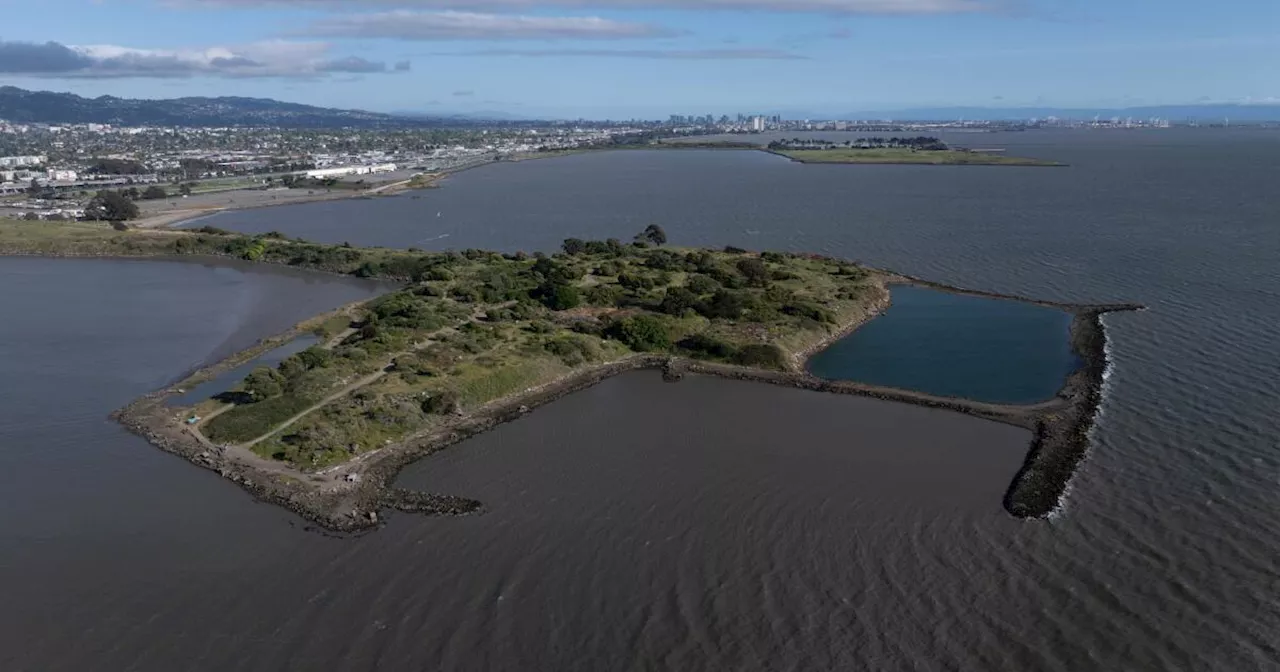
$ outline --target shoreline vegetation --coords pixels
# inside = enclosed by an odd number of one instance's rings
[[[246,236],[207,227],[189,230],[117,230],[97,223],[0,223],[0,255],[94,257],[233,258],[406,283],[402,289],[315,317],[129,404],[112,417],[155,445],[237,483],[260,499],[284,506],[325,529],[356,532],[377,526],[383,509],[457,515],[483,510],[483,503],[460,497],[411,492],[392,486],[403,466],[581,389],[628,371],[660,368],[668,381],[698,374],[917,404],[1024,427],[1034,434],[1026,460],[1003,500],[1008,513],[1024,519],[1052,513],[1086,451],[1106,369],[1105,334],[1099,317],[1107,312],[1142,309],[1137,304],[1083,305],[1034,301],[1073,313],[1072,346],[1084,363],[1053,400],[1030,406],[989,404],[855,382],[823,380],[804,371],[807,358],[882,312],[889,305],[891,285],[906,283],[991,298],[1027,300],[1017,297],[964,290],[818,255],[666,247],[663,229],[652,225],[630,242],[566,240],[562,252],[548,256],[480,251],[430,252],[314,244],[273,234]],[[173,396],[307,332],[321,340],[272,368],[258,367],[231,391],[187,407],[170,406]]]

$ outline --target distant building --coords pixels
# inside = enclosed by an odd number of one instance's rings
[[[751,125],[750,127],[752,131],[761,132],[765,130],[765,117],[761,116],[754,116],[751,120]]]
[[[306,178],[319,179],[357,175],[364,175],[380,173],[393,172],[397,169],[396,164],[390,163],[385,164],[363,165],[357,165],[327,168],[306,171]]]
[[[47,161],[47,157],[43,155],[28,155],[24,156],[8,156],[0,157],[0,167],[7,168],[34,166],[42,165]]]

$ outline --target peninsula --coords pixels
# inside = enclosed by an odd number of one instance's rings
[[[978,150],[952,147],[938,138],[919,136],[918,137],[864,138],[839,143],[816,140],[781,140],[770,143],[767,147],[768,151],[801,163],[959,165],[1047,167],[1062,167],[1066,165],[1055,161],[1005,155],[1002,150]]]
[[[316,244],[273,234],[246,236],[207,227],[188,231],[122,229],[95,223],[0,223],[0,254],[115,257],[232,258],[405,282],[405,287],[370,301],[318,316],[117,411],[116,419],[157,446],[219,473],[266,501],[277,503],[328,529],[350,531],[376,526],[384,509],[457,515],[482,509],[483,503],[459,497],[404,491],[392,486],[395,475],[409,463],[626,370],[659,367],[672,382],[687,374],[711,375],[924,405],[1025,427],[1035,434],[1027,461],[1006,496],[1005,507],[1017,517],[1040,517],[1053,510],[1085,451],[1106,367],[1101,313],[1140,307],[1049,304],[1074,314],[1073,346],[1084,362],[1055,399],[1032,406],[990,404],[852,382],[818,379],[803,370],[807,357],[871,319],[889,304],[892,283],[916,283],[950,291],[959,290],[821,255],[668,247],[664,230],[652,225],[629,242],[566,240],[557,255],[477,251],[429,252]],[[318,343],[272,367],[259,367],[225,393],[187,407],[172,402],[190,388],[307,332],[319,336]]]

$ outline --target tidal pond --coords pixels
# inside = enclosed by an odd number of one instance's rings
[[[1019,301],[968,295],[914,286],[897,286],[892,289],[892,304],[885,312],[809,360],[808,370],[821,378],[849,380],[994,403],[1029,404],[1051,399],[1081,362],[1070,347],[1071,314],[1059,309]]]

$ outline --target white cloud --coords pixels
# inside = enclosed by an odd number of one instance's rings
[[[669,60],[807,60],[807,57],[783,51],[770,49],[616,49],[486,49],[461,52],[443,52],[432,54],[434,56],[482,56],[551,57],[589,57],[650,59]]]
[[[755,10],[781,12],[843,14],[893,14],[914,15],[965,13],[995,11],[1023,4],[1023,0],[358,0],[216,0],[170,0],[171,4],[185,5],[230,6],[251,8],[266,5],[289,5],[304,7],[354,9],[372,7],[399,7],[406,8],[515,11],[541,7],[602,9],[615,8],[649,8],[695,10]]]
[[[361,74],[404,71],[410,67],[406,61],[390,68],[384,63],[353,56],[338,58],[330,56],[331,45],[320,42],[267,41],[242,45],[176,50],[143,49],[114,45],[65,45],[54,42],[42,44],[0,41],[0,73],[8,74],[71,78],[175,78],[199,76],[235,77],[323,77],[335,74]]]
[[[382,38],[409,40],[508,40],[531,39],[546,40],[569,39],[617,39],[657,37],[671,35],[672,31],[648,24],[616,21],[597,17],[553,17],[491,14],[453,11],[426,12],[407,10],[398,10],[368,14],[338,15],[318,20],[302,30],[302,34],[327,37]]]

